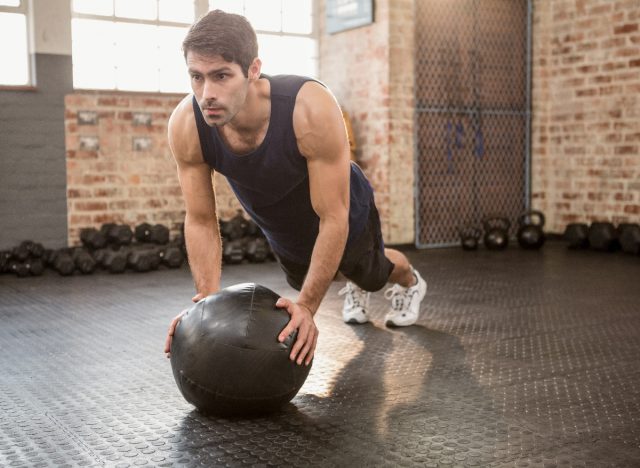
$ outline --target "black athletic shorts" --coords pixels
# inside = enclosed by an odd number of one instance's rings
[[[385,256],[379,216],[376,206],[372,200],[370,207],[369,218],[365,229],[351,245],[345,249],[339,268],[339,272],[362,289],[373,292],[382,289],[385,285],[394,267],[393,263]],[[309,265],[303,265],[278,257],[278,262],[285,273],[288,284],[297,290],[301,289],[308,270]]]

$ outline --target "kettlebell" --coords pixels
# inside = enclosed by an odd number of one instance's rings
[[[517,234],[517,239],[519,244],[523,249],[534,250],[541,248],[545,242],[546,237],[543,231],[543,227],[545,223],[545,218],[542,212],[535,210],[531,210],[523,213],[518,219],[519,226]]]
[[[480,237],[481,239],[481,231],[478,227],[471,225],[465,225],[458,228],[458,232],[460,239],[462,249],[466,251],[470,251],[477,250]]]
[[[509,241],[509,235],[508,233],[512,223],[505,217],[489,217],[484,220],[483,224],[485,233],[484,236],[484,245],[490,250],[503,250],[507,248]]]

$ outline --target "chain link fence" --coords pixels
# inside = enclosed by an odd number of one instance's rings
[[[415,82],[416,104],[416,206],[417,210],[416,243],[417,247],[434,247],[455,245],[459,242],[458,227],[469,224],[481,227],[484,217],[502,216],[514,221],[529,206],[530,62],[531,0],[416,0],[416,59]],[[512,233],[517,229],[513,222]]]

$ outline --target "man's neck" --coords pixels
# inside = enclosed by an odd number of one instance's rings
[[[231,151],[237,154],[241,155],[250,153],[259,147],[266,136],[269,126],[271,111],[270,84],[267,79],[261,79],[254,82],[250,83],[245,106],[230,122],[218,129],[221,136]]]
[[[265,77],[250,83],[247,94],[246,104],[235,117],[225,126],[231,131],[239,135],[249,135],[253,133],[260,133],[267,126],[270,119],[271,108],[270,91],[270,83]]]

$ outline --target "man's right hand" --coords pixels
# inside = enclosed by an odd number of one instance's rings
[[[170,358],[170,354],[172,339],[175,332],[175,328],[180,321],[182,317],[187,311],[189,309],[185,309],[173,319],[169,327],[168,333],[166,338],[164,351],[167,358]],[[201,293],[197,293],[192,299],[195,304],[205,297],[205,295]]]

